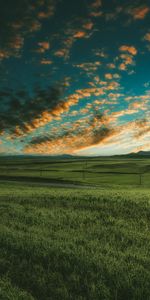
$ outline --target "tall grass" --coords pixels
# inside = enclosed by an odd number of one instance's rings
[[[150,299],[150,194],[148,189],[115,188],[82,190],[76,189],[60,189],[36,187],[29,187],[22,185],[0,184],[1,222],[0,244],[1,248],[0,258],[1,280],[1,290],[0,295],[2,299],[44,300],[55,299],[81,300],[89,299],[104,300],[129,299],[146,300]]]

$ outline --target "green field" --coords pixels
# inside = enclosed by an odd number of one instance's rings
[[[0,173],[1,177],[0,186],[0,245],[1,249],[0,256],[0,270],[1,274],[0,287],[0,299],[5,300],[118,300],[150,300],[150,204],[149,159],[136,159],[116,160],[108,159],[72,161],[49,161],[45,159],[1,160]],[[52,180],[69,184],[66,188],[44,186],[43,182],[52,182]],[[75,188],[68,187],[71,182],[77,183]],[[139,173],[143,174],[141,180]],[[10,183],[11,179],[16,181]],[[79,187],[79,183],[84,185]]]
[[[150,158],[114,158],[110,157],[106,158],[70,159],[56,159],[56,160],[44,157],[40,159],[35,157],[36,158],[0,159],[0,179],[10,179],[15,178],[20,180],[39,181],[46,181],[67,182],[91,184],[101,185],[102,184],[118,184],[139,185],[141,184],[150,186]]]

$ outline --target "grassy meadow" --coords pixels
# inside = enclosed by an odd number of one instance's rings
[[[51,181],[56,182],[80,183],[101,185],[102,184],[140,185],[141,184],[150,186],[150,158],[115,158],[111,157],[103,158],[84,158],[76,159],[78,158],[70,159],[56,159],[33,157],[35,158],[7,158],[9,159],[0,158],[0,179],[15,179],[24,181],[42,181],[47,182]]]
[[[0,185],[0,245],[1,249],[0,256],[0,270],[1,274],[0,287],[0,299],[5,300],[115,300],[150,300],[150,189],[149,172],[150,159],[144,159],[111,160],[95,160],[97,159],[63,162],[53,162],[30,160],[1,160],[0,171],[1,180]],[[44,179],[46,183],[52,180],[59,182],[71,182],[83,184],[83,188],[60,187],[43,186]],[[141,179],[139,173],[143,174]],[[88,189],[84,184],[89,185]],[[11,178],[16,180],[11,182]]]

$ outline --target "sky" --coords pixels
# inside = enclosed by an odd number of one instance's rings
[[[1,0],[0,5],[0,154],[51,155],[59,155],[64,154],[92,156],[121,154],[150,150],[150,0],[78,0],[74,1],[64,0]]]

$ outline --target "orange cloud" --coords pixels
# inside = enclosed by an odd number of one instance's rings
[[[132,55],[136,55],[137,54],[137,50],[134,46],[130,46],[124,45],[120,47],[119,50],[123,52],[127,52],[131,54]]]
[[[111,73],[107,73],[106,75],[105,73],[105,78],[110,80],[111,78],[112,80],[113,76]]]
[[[93,17],[98,17],[102,16],[102,12],[101,11],[99,12],[94,12],[94,11],[89,14]]]
[[[54,107],[48,110],[43,110],[43,111],[39,117],[35,117],[35,118],[28,122],[24,123],[23,127],[21,127],[17,125],[14,130],[14,136],[21,136],[30,133],[39,128],[45,125],[53,120],[60,120],[62,114],[66,112],[71,108],[69,107],[76,105],[82,96],[78,94],[72,94],[74,95],[70,95],[66,100],[67,101],[61,101]]]
[[[53,11],[46,12],[42,11],[38,13],[38,17],[41,19],[45,19],[48,18],[53,15]]]
[[[59,50],[54,53],[56,55],[54,56],[63,57],[66,55],[66,49],[61,49]]]
[[[7,58],[9,58],[9,54],[7,50],[3,49],[0,49],[0,60]]]
[[[24,38],[19,35],[18,35],[14,36],[14,37],[10,39],[9,44],[7,47],[7,49],[0,49],[0,60],[8,58],[11,56],[19,57],[20,53],[20,51],[22,48],[24,44]]]
[[[18,50],[20,50],[23,46],[24,42],[24,38],[23,38],[19,35],[15,36],[15,38],[11,41],[10,45],[13,49]]]
[[[150,142],[147,143],[143,145],[139,146],[138,146],[133,149],[133,152],[145,151],[149,151],[150,147]]]
[[[38,43],[39,49],[38,48],[37,52],[42,53],[43,53],[48,50],[50,49],[50,43],[47,41],[42,41],[44,42],[40,42]]]
[[[65,129],[64,134],[58,136],[50,137],[44,137],[38,138],[25,147],[24,152],[27,153],[44,153],[48,154],[75,153],[82,150],[86,150],[92,147],[97,146],[102,147],[108,145],[116,145],[120,146],[124,149],[129,147],[129,145],[135,148],[135,144],[139,145],[144,148],[150,146],[149,142],[147,142],[147,138],[149,134],[150,130],[149,122],[146,120],[138,120],[129,122],[126,124],[115,126],[115,128],[107,127],[107,117],[101,116],[100,118],[95,115],[91,121],[85,117],[78,121],[73,123],[71,128],[69,123],[62,125],[62,129]],[[106,125],[106,129],[102,129]]]
[[[109,91],[110,90],[116,90],[120,88],[120,84],[118,82],[114,81],[110,82],[109,81],[108,85],[105,86],[104,89]]]
[[[150,42],[150,32],[148,33],[144,36],[144,40],[145,40]]]
[[[76,90],[76,95],[78,95],[79,99],[80,99],[93,96],[99,96],[104,94],[104,92],[103,88],[88,88],[84,89]]]
[[[133,16],[132,17],[136,20],[141,20],[145,18],[150,11],[150,7],[149,7],[145,5],[146,6],[141,6],[130,9],[128,11],[129,14]]]
[[[127,109],[120,111],[111,113],[110,115],[101,115],[97,114],[93,115],[92,119],[89,119],[89,116],[83,117],[79,120],[72,124],[68,122],[60,126],[62,130],[64,130],[63,134],[56,136],[59,132],[55,133],[53,137],[44,137],[38,138],[25,147],[24,152],[27,153],[40,153],[50,154],[73,153],[77,153],[78,151],[85,150],[94,146],[102,147],[108,145],[122,145],[122,149],[128,147],[131,143],[134,148],[136,143],[143,143],[143,147],[149,143],[146,142],[150,132],[150,122],[144,119],[129,122],[122,125],[116,125],[113,121],[124,115],[134,113],[135,110]],[[83,114],[89,113],[89,108],[91,111],[92,106],[89,102],[89,107],[81,109],[79,113]],[[77,111],[73,111],[72,114],[76,116]],[[112,122],[112,127],[108,124]],[[103,125],[105,129],[103,131]],[[119,94],[116,95],[119,97]]]
[[[105,78],[109,80],[114,79],[112,78],[119,79],[121,76],[120,75],[116,73],[112,74],[110,73],[106,73],[105,76]]]
[[[81,38],[86,36],[86,32],[84,31],[79,31],[75,33],[73,37],[76,38]]]
[[[97,8],[101,7],[102,3],[102,1],[100,0],[95,0],[91,5],[91,7],[96,8]]]
[[[43,59],[39,62],[44,65],[49,65],[53,63],[51,60]]]
[[[135,134],[135,138],[137,139],[141,139],[141,137],[146,137],[146,135],[149,139],[150,137],[150,124],[144,124],[146,125],[142,127],[144,128],[142,128],[137,132]]]
[[[102,15],[102,11],[100,11],[100,7],[102,6],[102,1],[100,0],[95,0],[89,7],[91,11],[90,14],[90,16],[94,17],[98,17]]]
[[[150,95],[148,94],[144,95],[134,96],[129,96],[125,98],[126,101],[130,101],[141,100],[142,103],[146,103],[147,101],[147,104],[150,100]]]
[[[55,10],[55,6],[54,3],[51,2],[51,3],[47,5],[46,10],[41,10],[39,11],[37,16],[38,16],[39,19],[46,19],[54,15]],[[41,5],[44,6],[45,4],[45,2],[43,2],[43,4],[41,0]]]
[[[90,120],[86,118],[82,118],[82,119],[76,122],[66,131],[60,136],[48,137],[42,138],[44,137],[38,138],[32,142],[27,146],[24,148],[25,153],[43,153],[52,154],[65,153],[73,153],[74,151],[88,147],[92,145],[96,145],[100,143],[106,139],[110,135],[112,135],[113,129],[109,129],[105,127],[103,127],[105,124],[105,118],[102,117],[104,116],[98,115],[94,115]]]
[[[92,33],[92,29],[94,25],[92,21],[89,18],[85,20],[80,20],[77,24],[73,19],[71,24],[67,24],[64,28],[63,36],[61,40],[61,44],[60,49],[56,50],[54,54],[55,55],[61,57],[65,58],[63,59],[67,59],[69,58],[71,49],[76,39],[88,38],[90,37]],[[59,41],[60,43],[60,40]]]
[[[108,66],[107,67],[111,69],[115,69],[116,67],[114,63],[110,63],[106,65]]]
[[[131,46],[122,46],[118,49],[123,52],[127,52],[129,53],[124,53],[120,54],[119,58],[122,60],[122,61],[119,66],[119,69],[123,71],[126,71],[127,70],[127,66],[130,65],[134,65],[135,63],[133,58],[137,53],[137,51],[135,47]]]
[[[87,72],[89,72],[89,73],[97,70],[101,64],[101,62],[97,61],[93,62],[90,62],[73,65],[76,67],[82,69]]]
[[[35,20],[31,22],[29,30],[30,32],[34,32],[40,30],[41,28],[41,23],[39,21]]]
[[[1,44],[0,53],[0,58],[1,60],[12,56],[16,57],[20,57],[22,48],[24,43],[24,39],[31,35],[31,33],[35,32],[41,29],[42,25],[41,19],[53,15],[55,8],[55,1],[46,1],[39,0],[35,1],[25,1],[24,6],[18,6],[17,9],[18,13],[17,14],[17,20],[12,11],[12,19],[7,14],[5,22],[2,21],[3,32],[2,33],[3,37],[0,39],[4,42]],[[39,52],[45,49],[49,49],[44,43],[39,50]],[[12,9],[8,2],[7,9]],[[41,11],[41,8],[45,9],[45,11]],[[12,1],[7,1],[10,2]]]
[[[126,54],[122,54],[121,53],[120,58],[124,60],[126,65],[132,65],[133,63],[133,57],[130,55]]]
[[[122,63],[119,65],[119,69],[123,71],[127,70],[127,67],[125,63]]]
[[[89,23],[85,23],[83,26],[83,28],[87,30],[91,30],[93,28],[94,24],[91,22],[87,22]]]

